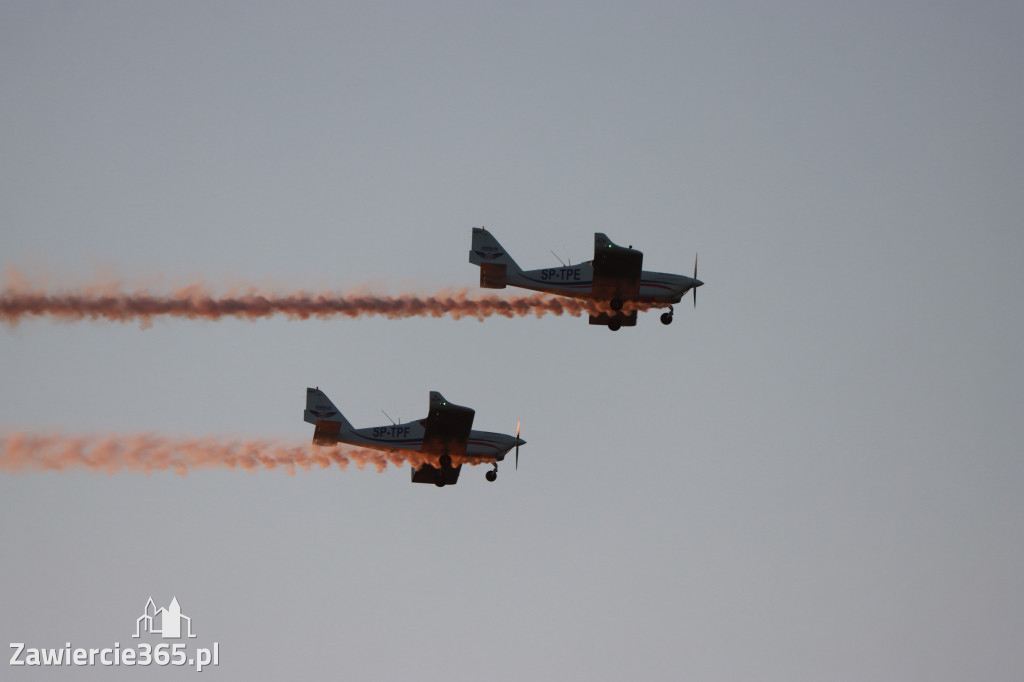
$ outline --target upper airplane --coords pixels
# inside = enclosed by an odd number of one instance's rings
[[[319,388],[307,388],[304,420],[315,425],[313,443],[317,445],[331,445],[341,442],[384,451],[410,450],[426,454],[432,463],[424,463],[412,469],[412,483],[433,483],[439,487],[456,484],[462,465],[461,458],[492,463],[493,468],[484,475],[489,482],[496,480],[498,464],[514,446],[517,466],[519,446],[526,443],[519,438],[518,427],[516,436],[471,430],[475,413],[473,409],[449,403],[439,392],[431,391],[428,416],[416,421],[369,428],[355,429]],[[460,457],[459,463],[453,466],[453,457]]]
[[[696,258],[693,277],[642,270],[643,255],[640,251],[616,245],[602,233],[595,233],[595,252],[593,260],[582,264],[523,271],[489,231],[474,226],[469,262],[480,266],[480,287],[500,290],[508,285],[575,298],[607,303],[613,312],[589,316],[591,325],[607,325],[613,332],[623,326],[636,326],[637,312],[621,313],[624,303],[652,304],[656,307],[668,307],[668,312],[661,314],[661,323],[669,325],[673,318],[673,304],[680,302],[684,294],[693,289],[695,306],[697,288],[704,284],[697,277]]]

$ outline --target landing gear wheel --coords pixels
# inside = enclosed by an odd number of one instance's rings
[[[621,322],[617,320],[613,320],[607,324],[610,330],[615,331],[619,330],[621,327]]]
[[[673,320],[673,315],[670,313],[664,313],[660,316],[660,320],[662,324],[667,325],[671,324]]]
[[[494,482],[496,480],[497,476],[497,472],[492,470],[493,471],[490,471],[486,472],[485,476],[486,480],[490,482]]]
[[[440,464],[442,468],[446,469],[451,467],[452,461],[450,455],[445,454],[440,457]]]
[[[442,478],[440,478],[435,481],[435,485],[440,488],[440,487],[444,487],[446,484],[445,480]]]
[[[610,307],[615,311],[620,311],[623,307],[623,301],[618,298],[613,298],[610,302]]]

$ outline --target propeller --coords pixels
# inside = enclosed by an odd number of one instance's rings
[[[519,437],[520,433],[521,420],[517,420],[516,444],[515,459],[515,465],[516,471],[518,468],[518,458],[520,441]]]
[[[695,253],[695,259],[694,272],[693,279],[695,280],[694,285],[692,288],[693,292],[693,297],[694,309],[696,306],[696,289],[703,284],[697,278],[697,258],[699,256]]]

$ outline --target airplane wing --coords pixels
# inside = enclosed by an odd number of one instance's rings
[[[593,264],[593,290],[594,298],[609,301],[613,299],[627,300],[634,299],[639,295],[643,255],[640,251],[616,245],[602,233],[595,233],[595,252]]]
[[[437,391],[430,391],[430,407],[428,415],[422,422],[425,428],[423,443],[421,451],[440,454],[461,455],[465,453],[475,413],[473,409],[453,404],[447,401]]]
[[[462,466],[461,464],[454,467],[440,468],[425,464],[412,470],[412,483],[429,483],[438,484],[439,479],[443,478],[443,485],[456,485]]]

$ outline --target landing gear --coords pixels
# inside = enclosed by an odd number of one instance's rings
[[[438,487],[444,487],[446,484],[447,473],[451,470],[452,460],[449,454],[443,454],[439,457],[437,477],[434,484]]]
[[[490,482],[494,482],[497,477],[497,471],[498,467],[496,462],[494,465],[494,469],[490,471],[486,472],[485,476],[486,480]]]
[[[608,324],[609,329],[613,331],[619,330],[622,326],[620,321],[616,319],[612,319]]]
[[[620,311],[623,307],[623,301],[618,298],[613,298],[610,302],[610,306],[612,310],[616,311]]]
[[[665,325],[671,324],[673,320],[673,308],[670,304],[669,308],[669,312],[663,313],[660,318],[661,323]]]

